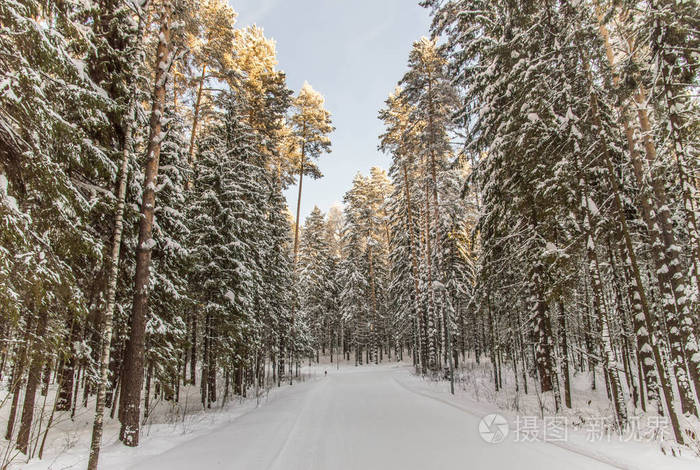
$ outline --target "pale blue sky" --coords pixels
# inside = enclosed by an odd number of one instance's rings
[[[384,130],[377,116],[377,112],[406,70],[407,57],[413,41],[428,33],[429,19],[428,11],[418,6],[418,0],[228,0],[238,14],[238,27],[256,24],[264,29],[266,36],[276,40],[279,66],[287,75],[288,86],[297,92],[305,80],[325,96],[327,108],[331,113],[336,130],[331,137],[333,145],[331,154],[322,156],[319,163],[324,177],[318,180],[305,179],[302,197],[302,222],[316,204],[325,212],[335,203],[342,201],[343,194],[349,189],[354,176],[358,171],[367,174],[372,166],[389,167],[389,158],[376,150],[379,134]],[[295,214],[297,189],[296,185],[286,192],[290,210]]]

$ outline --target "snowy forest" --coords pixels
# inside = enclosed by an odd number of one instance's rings
[[[684,0],[508,0],[423,0],[433,25],[408,48],[407,69],[377,114],[385,129],[376,142],[392,165],[356,175],[340,206],[314,210],[300,222],[303,182],[324,177],[319,162],[332,158],[333,120],[322,95],[307,83],[292,91],[277,63],[276,43],[257,26],[237,27],[237,11],[224,0],[1,0],[0,9],[0,413],[3,436],[0,469],[41,462],[47,443],[65,421],[83,420],[85,457],[75,468],[97,469],[106,424],[118,422],[120,446],[139,447],[152,411],[161,405],[213,413],[217,407],[301,383],[308,367],[366,369],[383,364],[403,364],[422,380],[443,383],[452,393],[479,371],[486,371],[489,394],[502,391],[537,400],[539,415],[572,415],[595,392],[610,412],[609,432],[623,435],[638,416],[664,417],[670,425],[662,450],[675,456],[700,455],[700,198],[699,121],[700,4]],[[294,188],[295,202],[284,198]]]

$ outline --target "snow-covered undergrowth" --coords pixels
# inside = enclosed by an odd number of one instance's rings
[[[323,380],[326,370],[329,377],[344,376],[343,383],[354,383],[353,375],[366,378],[366,372],[388,373],[400,387],[426,399],[435,400],[455,408],[456,413],[466,413],[479,419],[491,413],[499,413],[509,421],[511,438],[523,440],[514,444],[528,446],[527,441],[535,439],[614,467],[626,469],[700,469],[700,461],[689,449],[683,449],[679,456],[672,456],[670,451],[679,452],[663,435],[663,423],[650,405],[648,413],[636,409],[628,402],[631,420],[640,425],[621,436],[616,433],[610,421],[612,413],[602,377],[598,374],[598,388],[590,391],[590,374],[577,374],[572,377],[572,408],[555,412],[551,397],[538,396],[534,382],[529,378],[528,393],[524,394],[523,385],[516,393],[512,371],[503,367],[503,388],[495,393],[491,369],[487,360],[478,364],[469,360],[458,370],[454,397],[450,393],[449,382],[441,378],[422,377],[413,373],[410,364],[385,361],[379,365],[354,366],[351,361],[344,361],[340,369],[326,358],[321,358],[321,363],[303,366],[300,379],[295,379],[295,386],[272,387],[263,391],[256,397],[254,390],[249,390],[247,398],[235,397],[223,406],[220,400],[213,409],[203,410],[199,398],[199,387],[191,386],[181,389],[181,401],[176,404],[159,401],[151,402],[152,411],[144,424],[139,447],[127,448],[118,441],[119,422],[107,417],[100,463],[100,470],[125,470],[182,445],[201,436],[221,434],[220,430],[259,407],[265,407],[278,402],[273,408],[286,410],[284,401],[299,393],[298,382],[304,381],[301,387],[318,387],[328,382]],[[94,406],[91,400],[86,408],[79,405],[73,420],[69,412],[57,414],[48,436],[42,460],[35,458],[28,462],[16,457],[9,469],[14,470],[82,469],[86,466]],[[549,418],[566,419],[566,439],[552,439],[545,436],[544,420]],[[54,390],[50,390],[45,408],[49,413]],[[0,408],[0,421],[6,421],[7,407]],[[2,455],[8,456],[7,441],[2,441]],[[655,429],[650,423],[660,424]],[[474,424],[475,436],[479,432]],[[526,427],[534,422],[536,427]]]
[[[596,390],[591,390],[591,373],[572,373],[572,405],[570,409],[563,406],[557,413],[551,393],[544,396],[538,392],[534,381],[528,377],[528,393],[525,394],[521,376],[517,392],[512,369],[504,367],[502,373],[502,389],[495,391],[492,368],[487,360],[477,364],[472,359],[463,364],[455,373],[455,396],[450,395],[450,382],[442,377],[421,376],[415,373],[397,376],[397,383],[414,392],[443,402],[480,417],[493,413],[501,414],[508,420],[510,432],[519,440],[526,441],[536,439],[611,463],[622,468],[648,468],[652,469],[673,468],[700,468],[700,459],[693,446],[679,447],[672,438],[670,425],[656,411],[656,403],[647,404],[647,413],[636,407],[630,399],[627,404],[630,420],[626,430],[621,434],[616,430],[612,405],[606,394],[605,384],[601,371],[596,374],[597,385]],[[560,428],[558,433],[550,432],[557,424]],[[697,430],[697,423],[686,423]]]
[[[100,470],[122,470],[147,457],[160,454],[172,448],[227,424],[258,407],[282,399],[290,389],[287,382],[283,382],[280,388],[270,384],[256,395],[254,387],[248,390],[247,397],[232,396],[223,404],[223,390],[219,401],[206,410],[201,406],[199,386],[181,387],[179,403],[173,403],[153,398],[150,404],[151,410],[143,425],[139,446],[134,448],[126,447],[118,441],[119,421],[109,417],[110,409],[106,411],[103,443],[99,464]],[[35,457],[29,461],[4,439],[0,441],[0,468],[9,463],[7,470],[55,470],[84,469],[87,464],[94,413],[94,400],[90,399],[86,407],[79,403],[72,419],[70,411],[56,412],[46,439],[42,459]],[[44,429],[49,419],[56,391],[52,386],[44,403],[43,396],[36,404],[44,410],[37,410],[38,419],[43,419]],[[315,367],[305,367],[294,383],[313,380],[324,372]],[[7,423],[9,406],[6,402],[7,387],[3,386],[0,402],[5,404],[0,409],[0,423]],[[45,431],[42,427],[38,441],[33,436],[32,447],[37,443],[36,450],[40,445]]]

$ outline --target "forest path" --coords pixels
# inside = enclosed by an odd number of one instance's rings
[[[242,416],[231,423],[161,454],[142,461],[132,469],[139,470],[330,470],[495,469],[507,468],[530,469],[556,468],[579,469],[612,468],[594,460],[545,443],[537,442],[514,442],[510,436],[501,444],[490,444],[483,441],[478,431],[479,418],[449,405],[413,392],[399,384],[396,378],[406,374],[406,370],[384,366],[370,367],[337,371],[329,367],[328,375],[317,380],[299,384],[279,399],[270,402]]]

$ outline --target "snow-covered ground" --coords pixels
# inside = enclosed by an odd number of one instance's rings
[[[284,398],[243,416],[233,423],[162,454],[140,462],[133,470],[238,469],[326,470],[331,469],[454,469],[468,466],[472,468],[554,468],[563,467],[585,469],[610,468],[600,462],[542,443],[520,445],[512,441],[493,446],[483,441],[478,432],[478,417],[406,389],[398,380],[408,378],[407,369],[386,366],[338,370],[330,369],[328,375],[317,381],[307,382],[286,393]]]
[[[181,387],[181,400],[177,404],[151,400],[151,412],[141,432],[140,445],[136,448],[127,448],[118,441],[119,420],[109,418],[109,408],[106,412],[102,451],[100,455],[99,470],[125,470],[141,460],[161,453],[232,423],[240,417],[256,409],[283,399],[286,393],[294,390],[298,381],[312,381],[318,378],[319,371],[317,367],[306,367],[300,378],[296,379],[293,388],[284,383],[280,389],[276,387],[260,392],[257,399],[252,388],[249,392],[250,397],[246,399],[235,397],[222,407],[220,401],[207,411],[203,410],[200,401],[199,386]],[[90,399],[87,407],[79,405],[72,420],[68,412],[57,412],[46,442],[43,459],[34,458],[29,462],[13,448],[8,448],[6,440],[0,438],[0,456],[3,462],[11,461],[10,470],[52,470],[85,469],[87,464],[89,445],[94,414],[94,399]],[[6,395],[6,387],[3,383],[0,398],[0,424],[4,433],[9,407]],[[42,398],[37,400],[43,411],[44,427],[50,413],[56,391],[53,385],[44,404]]]
[[[304,382],[274,390],[258,404],[252,400],[235,403],[221,410],[194,413],[177,422],[150,424],[145,427],[139,448],[127,448],[116,442],[116,427],[110,427],[100,463],[103,470],[214,470],[218,469],[247,470],[301,469],[338,470],[387,470],[483,468],[492,469],[537,469],[550,468],[593,469],[602,468],[700,469],[700,460],[687,456],[676,458],[663,455],[655,442],[588,442],[580,431],[572,430],[565,442],[521,441],[515,432],[515,415],[483,400],[476,401],[464,388],[450,396],[446,382],[431,382],[412,375],[410,367],[404,365],[348,366],[316,366],[306,370],[310,377]],[[55,441],[48,457],[17,468],[38,469],[83,469],[86,463],[87,436],[75,434],[74,445],[61,449]],[[502,413],[510,423],[511,431],[502,443],[486,443],[479,431],[480,419],[492,412]]]
[[[470,368],[459,371],[454,395],[450,394],[449,382],[442,380],[432,380],[412,374],[395,377],[398,383],[408,390],[480,418],[496,413],[505,418],[509,425],[509,438],[519,445],[529,445],[531,440],[559,448],[609,464],[611,468],[632,469],[700,469],[700,460],[689,448],[679,448],[671,441],[669,425],[653,413],[644,414],[639,410],[630,409],[630,418],[634,423],[622,437],[609,427],[612,410],[602,383],[596,391],[590,391],[590,376],[586,374],[573,376],[573,409],[554,414],[552,403],[544,401],[542,410],[540,400],[531,387],[529,395],[515,391],[511,376],[503,379],[504,389],[495,393],[489,364],[484,364],[480,367],[472,363]],[[681,451],[681,455],[677,457],[670,454]],[[560,428],[546,434],[558,424]],[[655,421],[658,427],[649,427]]]

